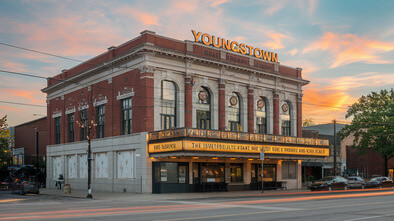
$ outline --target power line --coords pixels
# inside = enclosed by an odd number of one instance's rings
[[[45,107],[45,108],[48,106],[40,105],[31,104],[23,103],[16,102],[2,101],[0,99],[0,103],[5,103],[19,105],[30,106],[41,107]]]
[[[37,78],[44,79],[48,79],[47,77],[37,76],[38,75],[27,74],[19,72],[15,72],[11,71],[3,70],[0,69],[0,73],[1,72],[12,74],[24,76]]]
[[[75,61],[83,63],[84,61],[72,58],[70,58],[62,56],[49,53],[40,51],[27,48],[13,45],[1,42],[0,41],[0,45],[8,46],[9,47],[16,48],[22,50],[24,50],[37,53],[46,55],[59,58],[65,59],[73,61]]]

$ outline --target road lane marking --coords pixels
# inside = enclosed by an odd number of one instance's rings
[[[354,221],[359,220],[372,219],[385,217],[394,216],[394,214],[386,214],[388,215],[373,216],[368,217],[364,217],[352,219],[344,220],[345,221]]]
[[[0,203],[4,203],[15,202],[21,201],[24,199],[7,199],[5,200],[0,200]]]
[[[312,208],[300,208],[297,210],[287,210],[273,211],[255,212],[247,213],[233,214],[217,215],[213,216],[199,217],[194,217],[178,218],[174,219],[154,220],[157,221],[170,221],[187,220],[191,220],[196,219],[194,220],[205,219],[220,218],[224,217],[235,216],[252,215],[268,213],[286,212],[299,211],[307,211],[319,209],[324,209],[342,207],[350,207],[366,205],[372,205],[381,204],[394,203],[394,201],[383,201],[381,202],[364,203],[354,204],[346,204],[333,206],[329,206]]]
[[[240,208],[238,207],[247,208],[257,209],[274,210],[281,210],[288,211],[295,210],[299,210],[299,208],[292,208],[268,206],[251,205],[247,205],[233,204],[225,202],[215,203],[202,202],[198,202],[197,205],[206,205],[214,207],[221,206],[219,207],[230,208]],[[170,202],[175,203],[192,205],[196,205],[196,203],[195,202],[185,201],[159,201],[165,203]]]

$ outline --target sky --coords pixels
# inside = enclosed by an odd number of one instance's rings
[[[119,0],[107,1],[92,0],[80,1],[65,0],[61,1],[47,0],[2,0],[0,3],[0,117],[7,114],[9,127],[39,118],[46,114],[46,95],[40,91],[47,85],[44,79],[8,74],[1,71],[10,71],[46,77],[51,77],[80,63],[79,62],[37,53],[8,46],[10,45],[79,60],[86,60],[106,51],[108,47],[119,45],[138,36],[142,30],[150,30],[159,35],[166,36],[180,40],[194,40],[191,30],[199,31],[278,53],[278,60],[283,65],[302,68],[303,78],[311,82],[303,88],[303,119],[311,119],[316,124],[330,123],[334,119],[344,123],[352,119],[345,119],[347,108],[363,95],[394,87],[394,1],[390,0],[261,0],[172,0],[168,1],[160,0],[126,1]],[[29,104],[29,106],[12,104],[6,102]]]

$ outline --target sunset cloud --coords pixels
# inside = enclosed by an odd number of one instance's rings
[[[272,39],[272,41],[263,44],[263,45],[268,48],[273,49],[280,49],[284,48],[284,44],[283,46],[282,41],[284,39],[289,39],[290,37],[280,33],[270,33],[269,32],[268,37]]]
[[[126,6],[128,5],[123,5],[115,10],[115,12],[121,15],[129,18],[133,20],[136,20],[144,25],[149,26],[155,26],[159,25],[159,17],[154,14],[145,12],[138,9],[134,7]]]
[[[313,84],[306,87],[303,92],[303,119],[310,118],[320,121],[325,121],[329,122],[334,119],[344,119],[347,109],[347,107],[354,103],[358,98],[351,96],[348,92],[341,90],[336,90],[325,88],[323,88],[319,85],[315,85]]]
[[[208,0],[208,4],[209,3],[211,7],[216,7],[222,4],[229,2],[229,0]]]
[[[330,67],[333,68],[344,65],[356,62],[371,63],[379,64],[386,63],[393,63],[393,60],[384,60],[380,53],[394,50],[394,43],[386,42],[381,42],[360,37],[356,35],[352,34],[343,34],[343,35],[330,32],[327,32],[318,40],[310,44],[308,47],[303,50],[303,53],[307,53],[313,51],[329,51],[332,56],[331,63]]]
[[[287,7],[291,6],[299,9],[306,12],[306,13],[310,15],[314,13],[316,9],[317,1],[318,0],[291,0],[293,1],[287,0],[271,0],[264,2],[265,8],[264,12],[268,15],[272,15],[278,12]]]
[[[29,104],[40,104],[45,105],[45,94],[44,94],[39,91],[24,90],[10,89],[0,89],[0,94],[5,95],[6,95],[5,100],[11,100]],[[1,99],[4,96],[0,96]]]

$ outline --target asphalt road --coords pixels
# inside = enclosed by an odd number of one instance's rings
[[[5,191],[0,191],[0,220],[118,220],[238,220],[326,220],[344,220],[348,221],[365,220],[394,220],[394,189],[377,189],[375,190],[316,192],[308,192],[277,194],[246,194],[242,197],[211,197],[200,199],[188,199],[164,200],[144,200],[134,201],[133,199],[120,201],[116,200],[104,200],[64,197],[48,195],[29,195],[21,196]]]

